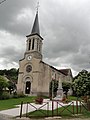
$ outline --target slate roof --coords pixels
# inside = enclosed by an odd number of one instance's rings
[[[38,16],[38,11],[37,11],[34,22],[32,29],[31,34],[35,34],[36,33],[40,35],[39,23]]]
[[[65,75],[68,76],[69,73],[71,77],[72,75],[71,69],[60,69],[59,71]]]

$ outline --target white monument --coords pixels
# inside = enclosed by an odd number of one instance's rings
[[[53,99],[58,100],[62,100],[63,96],[63,92],[62,83],[61,79],[59,77],[59,84],[58,85],[57,96]]]

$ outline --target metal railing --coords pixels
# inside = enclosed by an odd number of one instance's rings
[[[56,116],[60,116],[65,112],[63,111],[68,111],[69,113],[74,115],[75,114],[79,114],[83,112],[85,110],[89,111],[88,110],[88,109],[86,105],[82,102],[81,101],[77,101],[73,102],[73,101],[69,103],[65,106],[65,105],[58,101],[51,101],[51,104],[48,100],[48,102],[45,102],[38,107],[35,105],[31,103],[27,102],[26,105],[26,114],[25,112],[27,118],[28,117],[30,114],[31,115],[37,111],[39,111],[42,115],[43,113],[44,117],[53,116],[51,117]],[[21,118],[23,113],[22,114],[23,108],[23,104],[25,103],[21,102],[20,114],[20,118]],[[31,106],[33,109],[30,113]],[[49,112],[50,110],[51,114],[49,116]],[[27,114],[29,113],[29,115]],[[43,111],[44,110],[46,111]]]

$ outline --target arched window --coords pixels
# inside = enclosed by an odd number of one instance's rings
[[[38,50],[38,39],[37,41],[37,52]]]
[[[29,40],[29,44],[28,49],[29,51],[31,47],[31,40]]]
[[[32,50],[34,50],[34,43],[35,39],[33,37],[32,44]]]
[[[39,51],[41,51],[41,41],[39,44]]]

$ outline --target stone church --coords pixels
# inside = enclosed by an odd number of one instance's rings
[[[41,35],[40,34],[39,23],[38,16],[38,12],[37,10],[36,14],[32,29],[31,33],[30,34],[25,37],[27,37],[26,50],[24,54],[24,58],[20,60],[19,61],[19,69],[18,80],[17,89],[19,93],[23,93],[27,95],[45,95],[49,96],[49,89],[50,83],[52,80],[56,80],[59,81],[59,80],[68,82],[72,82],[72,74],[71,69],[63,69],[59,70],[48,64],[44,62],[43,61],[42,47],[43,43],[43,39]]]

